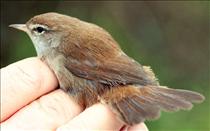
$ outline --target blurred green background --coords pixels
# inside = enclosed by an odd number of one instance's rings
[[[151,131],[210,131],[210,100],[209,102],[210,94],[210,71],[210,53],[210,39],[209,2],[190,1],[168,2],[145,2],[141,1],[137,2],[111,2],[88,2],[48,1],[43,2],[39,1],[24,1],[20,2],[16,1],[11,2],[5,1],[1,1],[1,67],[2,67],[19,60],[36,55],[34,48],[30,39],[25,33],[8,28],[8,24],[20,23],[24,23],[33,16],[38,14],[52,11],[61,13],[76,17],[86,21],[94,23],[108,30],[111,34],[119,43],[125,52],[143,65],[150,65],[159,79],[162,85],[167,85],[172,88],[179,88],[197,91],[205,95],[206,99],[202,104],[196,105],[190,112],[182,111],[175,113],[162,113],[161,119],[154,121],[147,121],[146,124]]]

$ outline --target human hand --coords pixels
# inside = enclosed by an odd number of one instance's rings
[[[110,110],[105,105],[101,104],[96,104],[84,110],[76,103],[65,93],[61,90],[55,88],[58,86],[58,82],[55,76],[51,70],[41,61],[37,58],[30,58],[17,62],[6,67],[1,69],[1,129],[4,130],[59,130],[59,131],[76,129],[77,130],[129,130],[148,131],[147,127],[142,123],[138,125],[130,127],[124,127],[122,122],[118,120]]]

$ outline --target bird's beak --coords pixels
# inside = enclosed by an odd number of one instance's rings
[[[25,24],[12,24],[8,26],[22,31],[27,32],[28,30]]]

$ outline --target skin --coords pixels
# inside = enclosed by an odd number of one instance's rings
[[[109,109],[109,108],[102,104],[96,104],[84,110],[83,108],[76,103],[65,93],[61,90],[55,88],[58,86],[58,82],[55,76],[48,66],[41,61],[37,58],[28,58],[12,64],[6,67],[1,69],[1,130],[30,130],[34,129],[45,130],[57,130],[59,131],[75,129],[80,130],[84,129],[87,130],[121,130],[136,131],[134,130],[143,131],[148,131],[147,127],[143,123],[130,127],[125,127],[121,121],[119,121]],[[100,115],[103,114],[103,117]]]

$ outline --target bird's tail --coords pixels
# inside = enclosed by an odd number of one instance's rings
[[[109,105],[114,112],[118,115],[120,119],[126,123],[126,124],[131,125],[137,124],[146,120],[157,119],[160,115],[160,110],[169,111],[177,111],[181,109],[187,110],[191,109],[193,105],[192,104],[193,102],[198,103],[202,102],[204,100],[204,96],[196,92],[178,89],[172,89],[164,87],[158,86],[146,86],[140,87],[129,85],[130,86],[118,87],[112,89],[105,93],[102,97],[102,101]]]

